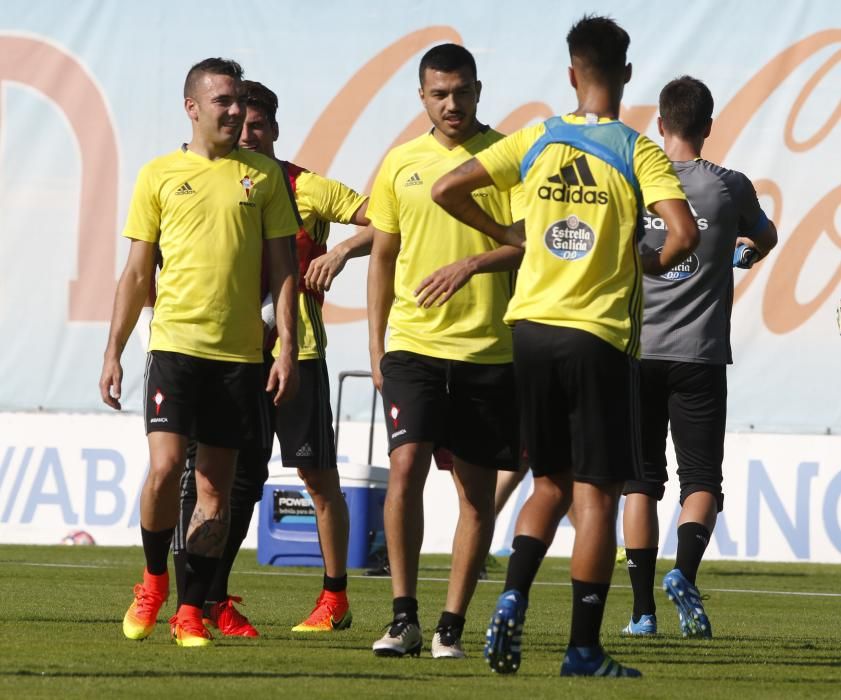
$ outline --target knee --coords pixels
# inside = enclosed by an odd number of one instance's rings
[[[302,469],[297,470],[298,475],[302,480],[308,493],[317,507],[327,505],[343,498],[340,490],[338,474],[337,470],[324,470]]]
[[[552,479],[544,478],[535,478],[534,485],[533,497],[541,500],[546,505],[554,509],[568,509],[572,501],[572,491],[571,484],[562,483]]]
[[[152,461],[147,475],[146,482],[148,488],[157,493],[173,490],[178,488],[181,473],[183,466],[175,457],[168,456],[163,458],[159,458]]]

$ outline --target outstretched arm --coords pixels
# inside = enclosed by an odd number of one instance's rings
[[[104,356],[103,367],[99,385],[102,401],[112,408],[120,410],[121,385],[123,373],[120,360],[127,341],[136,324],[142,308],[148,297],[153,278],[157,244],[139,240],[132,240],[128,258],[116,290],[108,341]]]
[[[472,158],[439,179],[433,186],[431,193],[432,199],[456,219],[480,231],[502,245],[524,247],[524,238],[521,228],[499,224],[478,205],[472,196],[474,190],[495,184],[485,168],[476,158]]]
[[[266,243],[267,253],[269,257],[270,287],[276,309],[275,318],[280,344],[280,352],[270,371],[266,390],[273,395],[273,402],[276,406],[282,401],[294,396],[298,388],[298,340],[297,336],[298,304],[298,282],[297,259],[294,236],[270,239]]]

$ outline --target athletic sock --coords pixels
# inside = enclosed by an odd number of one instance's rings
[[[207,557],[188,552],[186,558],[185,583],[182,604],[190,605],[202,609],[206,600],[209,587],[216,570],[219,559],[214,557]]]
[[[634,596],[633,613],[633,621],[638,622],[641,615],[646,614],[650,615],[656,613],[656,605],[654,595],[654,587],[655,571],[658,548],[635,549],[626,548],[628,572]]]
[[[525,535],[517,535],[512,542],[512,553],[509,559],[504,590],[516,590],[528,598],[530,589],[548,548],[548,546],[539,539]]]
[[[230,574],[242,544],[248,532],[254,509],[254,502],[249,500],[246,504],[236,504],[232,502],[230,523],[228,537],[222,555],[219,560],[214,577],[207,594],[207,603],[214,603],[227,600]],[[232,493],[232,498],[237,497]]]
[[[393,612],[395,619],[400,615],[404,615],[406,620],[410,623],[419,624],[418,613],[418,602],[416,598],[407,596],[397,597],[393,599]]]
[[[186,583],[187,554],[186,550],[173,551],[173,559],[176,581],[177,600],[176,611],[183,602]]]
[[[578,647],[600,647],[599,635],[605,608],[606,599],[610,587],[610,583],[597,583],[585,582],[572,579],[573,606],[570,636],[570,645]]]
[[[688,522],[678,527],[677,532],[678,541],[675,567],[694,585],[696,580],[697,572],[706,549],[708,545],[711,533],[708,529],[699,523]]]
[[[344,592],[347,588],[347,574],[340,577],[330,577],[325,573],[323,577],[323,589],[328,592],[339,593]]]
[[[146,570],[153,575],[161,575],[167,572],[167,561],[170,547],[174,532],[174,528],[169,528],[159,531],[152,531],[146,530],[141,524],[141,534],[143,547],[146,560]]]
[[[454,636],[461,638],[466,621],[465,617],[446,611],[442,611],[435,631],[441,631],[449,628],[458,633]]]

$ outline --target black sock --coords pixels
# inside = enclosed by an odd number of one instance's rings
[[[247,503],[237,504],[232,503],[230,523],[228,537],[222,555],[218,561],[216,572],[207,594],[207,601],[214,603],[227,600],[229,577],[242,543],[247,535],[255,505],[250,499]]]
[[[143,547],[146,560],[146,568],[149,573],[153,575],[161,575],[167,572],[167,561],[170,547],[174,532],[174,528],[169,528],[159,531],[151,531],[147,530],[141,526],[141,534]]]
[[[347,588],[347,574],[340,577],[330,577],[325,573],[323,577],[323,587],[325,591],[337,593],[344,592]]]
[[[646,614],[650,615],[656,613],[656,605],[654,595],[654,587],[655,571],[658,548],[637,549],[626,548],[628,572],[634,596],[633,615],[633,621],[638,622],[641,615]]]
[[[578,647],[596,647],[600,646],[599,636],[608,592],[610,587],[610,583],[593,583],[580,581],[572,579],[573,606],[570,636],[570,645]]]
[[[532,584],[548,548],[541,540],[525,535],[517,535],[512,542],[512,553],[509,560],[504,590],[517,590],[527,598]]]
[[[187,554],[186,550],[173,551],[173,558],[176,581],[177,600],[176,611],[183,601],[186,584]]]
[[[447,611],[442,611],[437,626],[436,631],[440,631],[445,629],[450,628],[457,632],[456,636],[460,637],[463,631],[466,621],[464,617]]]
[[[396,619],[399,615],[404,615],[406,620],[411,623],[419,624],[418,615],[418,602],[416,598],[406,596],[401,597],[397,597],[393,599],[393,612]]]
[[[677,534],[678,541],[675,567],[694,585],[696,580],[697,572],[711,535],[710,531],[700,523],[688,522],[678,527]]]
[[[216,570],[219,559],[187,552],[186,561],[185,583],[182,604],[192,605],[201,609],[204,605],[209,587]]]

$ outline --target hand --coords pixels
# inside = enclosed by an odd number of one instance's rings
[[[381,350],[374,351],[370,351],[372,380],[376,388],[380,393],[382,392],[383,378],[380,366],[382,358],[385,353]]]
[[[294,397],[297,393],[299,385],[298,362],[282,351],[280,356],[275,359],[270,371],[266,388],[267,392],[273,394],[272,401],[275,406]]]
[[[332,249],[323,255],[316,258],[311,261],[304,278],[305,284],[308,289],[322,293],[329,290],[333,280],[343,269],[346,263],[346,256],[341,252],[337,246]]]
[[[425,278],[414,291],[418,307],[429,308],[434,305],[441,306],[447,301],[462,287],[468,282],[473,273],[473,269],[468,260],[464,259],[444,266]]]
[[[121,404],[119,400],[121,396],[121,383],[123,375],[123,371],[119,360],[106,358],[103,364],[103,368],[99,384],[101,397],[104,403],[116,410],[121,410]]]

